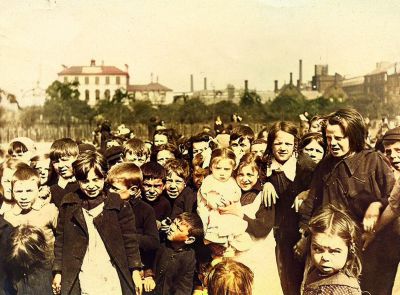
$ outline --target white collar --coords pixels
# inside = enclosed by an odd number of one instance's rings
[[[294,154],[283,164],[279,163],[274,157],[272,160],[271,165],[267,170],[267,176],[270,176],[274,170],[278,171],[282,171],[289,180],[294,181],[294,179],[296,175],[296,169],[297,159],[295,155]]]
[[[30,211],[29,212],[33,210],[34,211],[38,211],[46,204],[43,200],[38,197],[34,204],[32,206]],[[21,206],[20,208],[18,205],[19,204],[14,204],[11,209],[11,212],[16,216],[20,215],[22,212]]]
[[[68,184],[74,182],[76,182],[76,180],[74,176],[68,179],[65,179],[61,177],[60,176],[57,183],[61,188],[65,189]]]

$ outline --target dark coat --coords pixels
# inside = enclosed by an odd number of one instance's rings
[[[197,204],[197,196],[191,188],[187,186],[183,190],[175,200],[174,200],[172,208],[171,219],[173,220],[175,217],[184,212],[188,212],[191,213],[196,212]]]
[[[136,239],[135,220],[131,207],[128,202],[123,202],[117,194],[109,193],[105,202],[103,212],[94,219],[94,223],[107,249],[109,255],[117,270],[119,277],[123,294],[134,294],[134,286],[131,274],[130,269],[141,267],[141,263],[138,243]],[[61,290],[61,294],[80,294],[79,274],[87,248],[88,242],[88,232],[82,209],[82,199],[83,193],[79,191],[66,195],[62,200],[56,233],[55,250],[55,259],[52,271],[61,273],[62,277]]]

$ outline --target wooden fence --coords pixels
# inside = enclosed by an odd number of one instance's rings
[[[93,137],[92,133],[96,127],[95,125],[85,124],[74,125],[67,128],[67,126],[57,126],[46,124],[37,124],[24,128],[10,124],[8,124],[0,129],[0,143],[8,143],[11,139],[22,136],[30,138],[36,142],[51,142],[59,138],[66,137],[70,137],[74,139],[82,139],[91,140]],[[187,136],[193,135],[202,131],[204,124],[184,124],[172,123],[167,125],[167,127],[176,129],[178,133]],[[135,133],[136,137],[143,139],[148,139],[148,128],[146,124],[135,124],[127,126],[129,128]],[[257,134],[264,126],[264,124],[248,124]]]

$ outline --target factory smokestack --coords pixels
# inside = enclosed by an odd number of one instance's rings
[[[274,83],[274,92],[277,93],[278,91],[278,80],[275,80]]]
[[[193,74],[191,74],[190,77],[190,92],[194,92],[194,85],[193,78]]]
[[[299,62],[299,82],[301,87],[302,81],[302,69],[303,71],[302,66],[302,59],[300,59]]]
[[[294,73],[290,72],[290,83],[288,84],[293,85],[293,74]]]
[[[245,85],[245,90],[244,88],[246,94],[248,91],[248,80],[246,80],[244,81]]]
[[[207,79],[208,78],[204,77],[204,90],[207,90]]]

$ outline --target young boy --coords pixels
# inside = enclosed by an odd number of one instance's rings
[[[187,185],[190,175],[190,171],[189,164],[185,160],[175,159],[171,159],[166,162],[165,166],[166,174],[166,180],[165,187],[167,198],[170,202],[172,208],[171,219],[173,219],[178,215],[184,212],[196,212],[196,203],[197,199],[196,195],[191,188]]]
[[[144,270],[149,269],[152,267],[155,252],[159,247],[159,236],[156,223],[156,219],[154,211],[152,207],[141,199],[140,193],[140,189],[142,185],[142,179],[143,179],[141,170],[134,163],[121,163],[112,167],[107,176],[107,182],[109,186],[109,191],[119,194],[121,199],[129,202],[133,210],[135,216],[136,230],[136,234],[139,245],[140,253]]]
[[[154,210],[157,223],[157,228],[160,229],[161,221],[165,219],[170,216],[171,212],[171,205],[163,194],[164,190],[166,173],[164,168],[159,164],[155,162],[149,162],[144,164],[141,168],[143,175],[142,193],[144,201],[152,206],[153,210]]]
[[[185,212],[179,215],[174,219],[167,232],[167,242],[161,246],[157,253],[153,268],[154,278],[149,276],[145,278],[144,287],[145,291],[154,291],[149,294],[183,294],[191,294],[193,287],[193,277],[196,263],[195,252],[191,246],[195,241],[202,241],[204,235],[202,222],[198,214]]]
[[[75,192],[79,187],[79,186],[75,179],[73,172],[72,163],[76,160],[79,153],[78,145],[75,141],[70,138],[64,138],[56,140],[52,143],[50,150],[50,158],[53,165],[54,169],[58,176],[57,184],[50,186],[50,190],[52,198],[51,202],[55,204],[58,209],[64,196],[69,193]]]
[[[57,225],[58,211],[54,204],[48,203],[39,198],[39,194],[40,178],[37,171],[33,168],[28,166],[17,169],[12,178],[12,195],[15,202],[11,210],[4,214],[4,219],[15,227],[25,224],[29,224],[42,229],[50,246],[54,241],[54,231]]]
[[[147,147],[145,143],[141,140],[137,138],[135,138],[128,140],[123,146],[123,154],[124,162],[132,162],[139,167],[143,166],[142,165],[150,160],[150,151]]]

